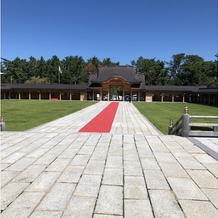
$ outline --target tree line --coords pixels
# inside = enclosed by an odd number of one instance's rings
[[[1,63],[1,83],[29,83],[54,84],[58,84],[58,70],[60,65],[61,71],[61,84],[87,84],[88,80],[90,74],[98,72],[101,66],[120,66],[120,62],[112,62],[110,58],[106,58],[101,61],[95,56],[86,61],[80,56],[68,56],[61,60],[55,55],[46,61],[42,56],[39,60],[31,56],[29,60],[21,59],[18,57],[11,61],[6,59],[2,58]],[[218,87],[217,71],[218,67],[218,60],[210,61],[206,61],[201,57],[197,55],[187,55],[183,53],[172,55],[172,59],[168,62],[155,59],[157,58],[148,59],[141,56],[136,60],[132,60],[131,64],[135,69],[137,73],[145,74],[145,84],[148,85],[206,85],[209,87]],[[218,55],[216,55],[217,59]]]

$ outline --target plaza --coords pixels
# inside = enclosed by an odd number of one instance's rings
[[[218,217],[218,161],[199,148],[195,143],[187,138],[170,135],[164,135],[155,128],[135,107],[132,103],[120,102],[109,133],[84,133],[78,132],[83,126],[109,105],[110,101],[100,101],[95,104],[72,114],[23,132],[1,132],[1,218],[20,217],[42,218],[55,217],[108,218],[173,217],[188,217],[192,218],[203,217]],[[204,142],[197,138],[195,138],[205,144],[209,144],[214,147],[218,147],[217,139],[204,138]]]

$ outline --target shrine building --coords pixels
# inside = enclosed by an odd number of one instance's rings
[[[99,72],[97,73],[90,73],[89,80],[87,85],[59,84],[20,84],[16,83],[5,84],[1,84],[1,99],[24,99],[33,100],[31,99],[40,100],[78,100],[85,101],[83,100],[100,101],[127,101],[158,102],[187,102],[198,103],[217,106],[217,88],[207,88],[207,86],[165,86],[145,85],[145,81],[144,74],[136,73],[135,69],[131,66],[112,66],[108,67],[100,67]]]

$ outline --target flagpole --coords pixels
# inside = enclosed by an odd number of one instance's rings
[[[58,84],[60,84],[60,71],[58,69]]]
[[[62,71],[60,65],[58,68],[58,84],[60,84],[60,72],[62,75]]]
[[[59,65],[58,70],[58,84],[60,84],[60,77],[61,69]]]

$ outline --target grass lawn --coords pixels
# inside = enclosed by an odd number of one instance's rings
[[[24,131],[34,127],[42,124],[56,119],[77,111],[84,108],[94,104],[96,102],[82,101],[58,101],[40,100],[42,101],[36,100],[1,100],[1,116],[3,116],[6,124],[6,131]]]
[[[217,107],[196,104],[186,103],[163,103],[159,102],[155,103],[136,102],[134,104],[141,113],[149,119],[149,121],[153,123],[156,127],[159,130],[164,134],[168,134],[168,127],[170,119],[172,119],[174,124],[179,118],[180,118],[183,113],[184,106],[188,106],[190,115],[197,115],[214,116],[218,116],[218,111]],[[199,123],[207,122],[211,123],[213,122],[218,123],[218,119],[205,120],[207,119],[192,119],[192,122],[201,122]]]

